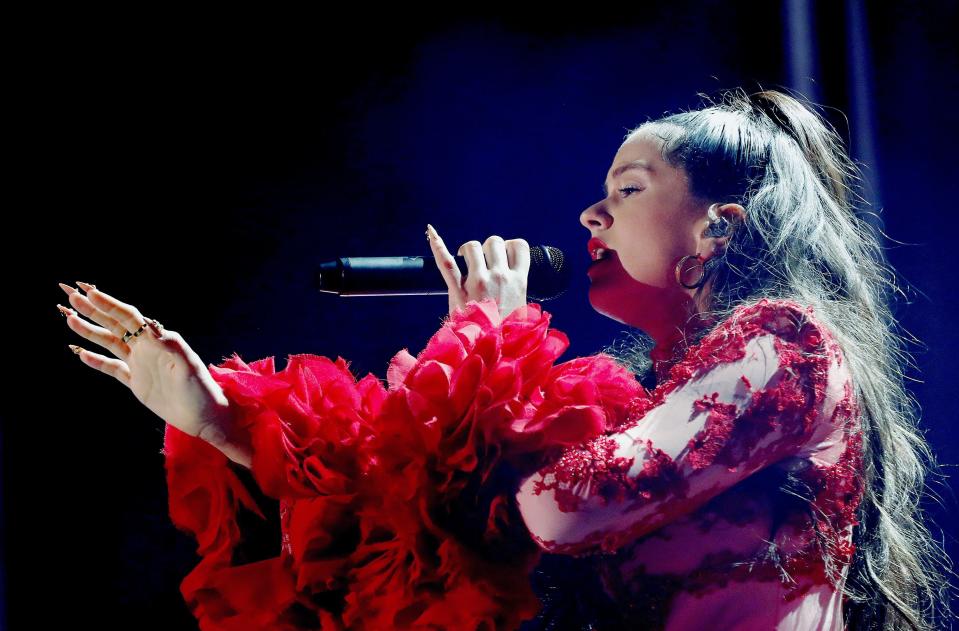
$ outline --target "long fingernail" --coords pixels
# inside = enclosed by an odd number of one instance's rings
[[[72,351],[75,354],[79,355],[81,351],[81,348],[75,345],[70,344],[69,347]]]
[[[65,291],[65,293],[69,295],[76,292],[78,291],[74,288],[70,286],[63,283],[58,283],[61,288]]]
[[[439,241],[440,240],[439,236],[433,227],[429,224],[427,224],[427,236],[428,240],[435,239]]]
[[[57,307],[64,317],[68,317],[70,315],[76,315],[76,312],[72,309],[67,308],[57,303]]]
[[[92,289],[96,289],[96,286],[91,284],[83,283],[85,282],[76,281],[77,285],[79,285],[85,292],[89,292],[91,288]]]

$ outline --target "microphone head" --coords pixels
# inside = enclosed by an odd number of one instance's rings
[[[530,248],[530,267],[527,286],[527,293],[528,297],[538,301],[542,301],[554,299],[565,293],[571,284],[572,272],[571,266],[567,264],[563,251],[556,247],[540,245]]]

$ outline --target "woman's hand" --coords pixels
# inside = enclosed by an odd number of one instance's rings
[[[85,296],[76,289],[61,283],[61,287],[68,295],[68,301],[77,311],[57,305],[67,317],[68,327],[84,338],[110,351],[115,357],[109,357],[76,347],[80,360],[85,364],[112,376],[129,388],[137,399],[166,422],[189,435],[205,440],[236,461],[243,463],[246,448],[231,441],[232,417],[228,400],[204,363],[177,332],[163,328],[152,319],[139,335],[123,341],[125,332],[135,332],[147,321],[137,309],[89,285]],[[100,325],[96,326],[78,316],[76,311]]]
[[[467,302],[494,298],[503,319],[517,308],[526,304],[527,281],[530,265],[530,251],[528,243],[522,239],[514,239],[507,241],[496,235],[490,236],[483,245],[476,241],[469,241],[460,246],[456,254],[465,256],[468,269],[465,282],[454,258],[432,226],[428,224],[427,232],[435,260],[449,288],[449,313],[464,308]]]

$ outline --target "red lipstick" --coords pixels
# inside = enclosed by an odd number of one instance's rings
[[[594,254],[596,250],[601,248],[607,252],[612,252],[613,250],[607,246],[605,242],[595,236],[588,241],[587,248],[590,259],[595,262],[597,259]]]

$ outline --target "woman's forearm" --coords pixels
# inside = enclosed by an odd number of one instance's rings
[[[226,444],[223,446],[216,447],[231,460],[247,469],[251,469],[252,457],[252,450],[249,446],[243,445]]]
[[[240,432],[233,431],[236,425],[236,415],[225,396],[222,405],[216,412],[213,419],[204,426],[198,437],[215,447],[231,460],[250,470],[252,459],[252,446],[248,435],[240,437]]]

